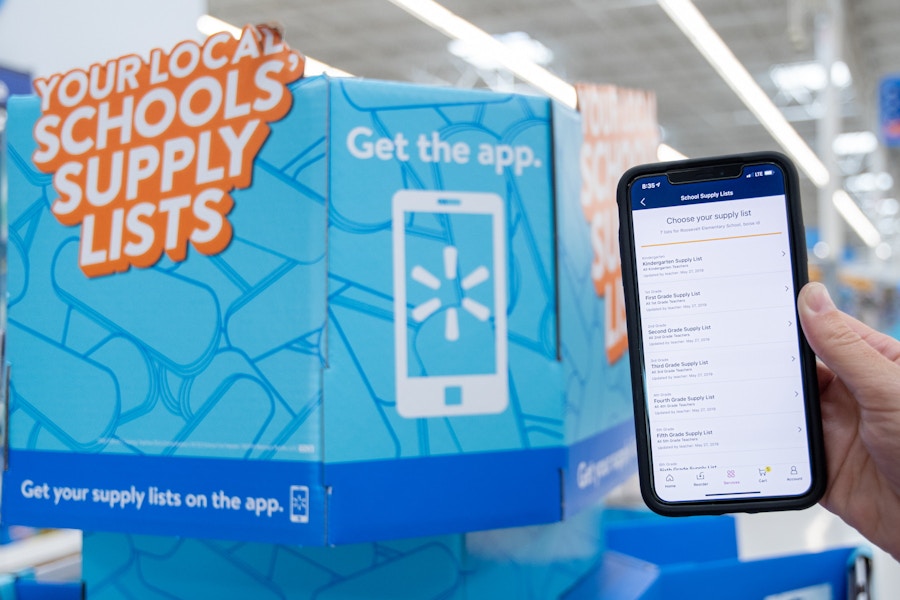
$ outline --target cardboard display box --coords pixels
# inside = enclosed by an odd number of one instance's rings
[[[3,519],[14,524],[312,545],[347,543],[554,522],[591,504],[634,470],[630,385],[611,270],[602,266],[616,260],[613,174],[600,212],[584,204],[584,172],[599,173],[598,155],[583,163],[586,122],[618,123],[610,114],[575,112],[542,98],[351,79],[299,78],[303,61],[268,31],[246,28],[240,40],[215,35],[202,46],[187,41],[145,62],[130,56],[35,82],[39,95],[10,101],[8,129],[9,285],[8,358],[12,367],[7,471],[3,479]],[[653,103],[640,95],[638,108],[655,119]],[[593,98],[615,100],[616,91],[603,87]]]
[[[714,599],[725,597],[741,600],[835,600],[869,598],[872,570],[870,550],[858,547],[839,547],[817,552],[792,554],[744,561],[739,555],[736,522],[732,515],[675,519],[660,517],[649,512],[617,511],[604,516],[604,553],[598,565],[565,594],[565,600],[662,600],[670,598]]]
[[[544,600],[559,598],[600,560],[602,549],[602,510],[595,508],[586,510],[564,522],[540,526],[340,546],[332,548],[303,548],[281,545],[211,541],[109,533],[85,533],[83,573],[89,600],[100,600],[126,597],[195,599],[288,598],[295,600],[346,600],[366,597],[399,600],[447,599],[466,600],[505,598]]]
[[[642,510],[595,508],[585,510],[563,522],[548,525],[325,548],[301,548],[279,545],[219,542],[110,533],[85,534],[83,571],[87,595],[91,600],[126,597],[208,598],[278,598],[329,600],[361,598],[478,600],[500,598],[544,600],[648,600],[657,598],[803,600],[856,598],[869,590],[871,563],[867,550],[850,547],[752,560],[740,560],[735,522],[731,516],[666,519]]]

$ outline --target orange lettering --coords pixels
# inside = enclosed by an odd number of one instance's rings
[[[579,108],[582,114],[582,133],[581,172],[582,178],[581,201],[584,216],[589,226],[591,243],[594,250],[592,277],[597,295],[605,299],[605,345],[608,362],[613,363],[621,358],[627,350],[627,335],[621,265],[618,244],[618,212],[616,200],[616,190],[619,178],[630,167],[654,160],[658,143],[655,99],[651,94],[607,86],[577,85]]]
[[[287,85],[302,76],[304,60],[284,43],[275,29],[247,26],[238,40],[219,33],[201,45],[189,40],[178,44],[169,54],[155,48],[148,63],[133,55],[37,81],[36,90],[41,97],[42,113],[34,129],[38,147],[32,158],[41,171],[52,174],[58,196],[50,210],[63,225],[81,227],[80,267],[89,278],[153,265],[165,254],[172,262],[186,259],[189,247],[205,255],[221,253],[231,241],[232,229],[227,217],[234,203],[229,191],[251,185],[252,163],[270,131],[268,123],[282,118],[292,106]]]

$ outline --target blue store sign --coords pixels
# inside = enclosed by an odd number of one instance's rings
[[[900,73],[882,78],[879,95],[880,115],[880,132],[883,143],[887,146],[892,147],[900,146]]]
[[[0,65],[0,107],[5,107],[9,97],[14,94],[27,94],[32,93],[31,78],[28,74],[4,68]]]

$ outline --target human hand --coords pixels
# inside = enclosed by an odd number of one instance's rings
[[[821,503],[871,541],[900,561],[900,341],[876,331],[837,309],[822,283],[809,283],[801,290],[798,300],[800,321],[807,340],[821,362],[817,365],[828,472],[828,485]]]

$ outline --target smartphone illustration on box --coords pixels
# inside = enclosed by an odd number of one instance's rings
[[[796,170],[787,158],[777,153],[756,153],[640,166],[626,172],[618,186],[620,240],[641,489],[645,501],[654,511],[668,515],[712,514],[805,508],[815,503],[823,493],[826,482],[815,360],[798,323],[796,297],[809,277]]]
[[[290,501],[289,518],[292,523],[297,523],[304,524],[309,522],[309,487],[304,485],[292,485],[290,488]]]
[[[508,380],[507,299],[505,214],[503,200],[495,193],[401,190],[392,198],[393,274],[395,341],[395,377],[397,410],[401,416],[409,418],[454,416],[499,413],[505,410],[509,403]]]

